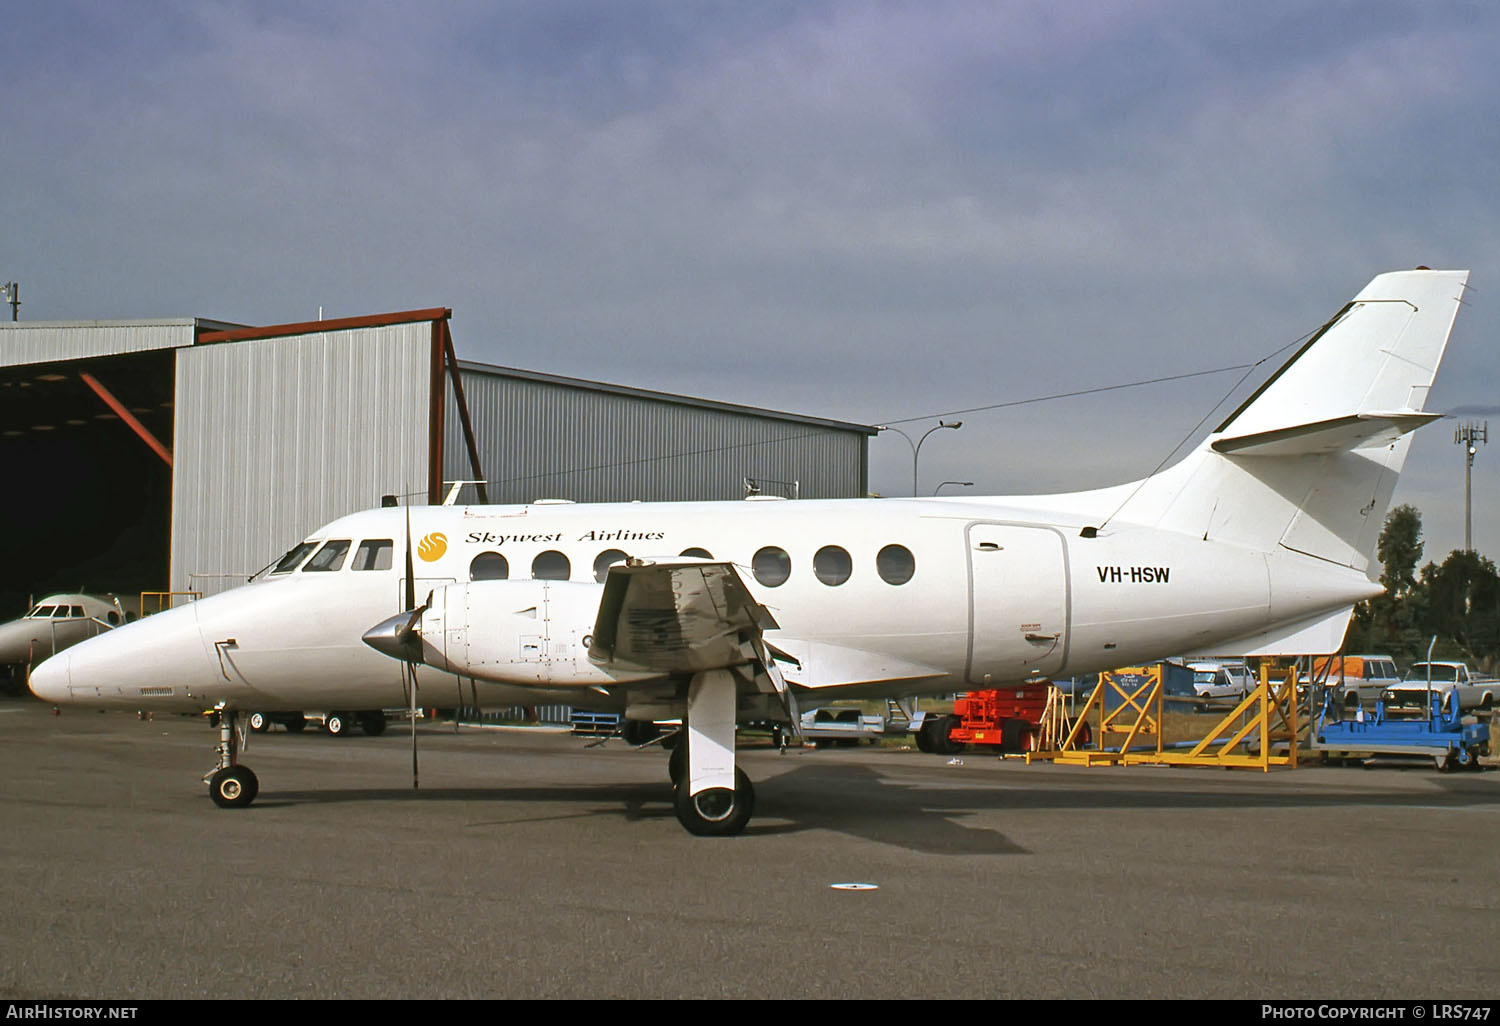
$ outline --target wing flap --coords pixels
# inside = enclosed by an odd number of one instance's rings
[[[622,670],[688,674],[758,662],[755,643],[764,631],[778,628],[774,617],[750,595],[731,563],[694,560],[677,562],[630,561],[610,567],[592,636],[588,657],[594,664]]]

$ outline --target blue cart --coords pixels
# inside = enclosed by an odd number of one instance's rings
[[[1329,689],[1313,728],[1312,748],[1323,753],[1324,762],[1364,755],[1429,756],[1440,771],[1449,772],[1460,768],[1478,770],[1480,757],[1489,754],[1490,726],[1471,717],[1462,717],[1458,702],[1449,698],[1450,692],[1432,691],[1426,716],[1396,717],[1389,715],[1384,701],[1377,703],[1373,717],[1360,708],[1346,708],[1338,701],[1334,689]]]

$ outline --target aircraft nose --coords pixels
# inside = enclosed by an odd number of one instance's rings
[[[59,703],[67,700],[70,678],[71,653],[65,652],[46,659],[31,669],[27,682],[33,695],[44,702]]]

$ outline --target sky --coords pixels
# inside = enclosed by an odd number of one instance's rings
[[[1395,498],[1422,511],[1429,560],[1463,544],[1464,459],[1453,428],[1470,420],[1500,428],[1500,61],[1500,4],[1471,0],[1211,4],[1165,0],[1051,2],[651,2],[647,0],[255,3],[8,0],[0,10],[0,281],[19,282],[22,320],[197,316],[257,325],[448,306],[460,358],[924,433],[943,416],[964,426],[930,435],[920,449],[919,492],[1007,494],[1086,489],[1142,477],[1199,436],[1377,273],[1419,266],[1472,269],[1471,286],[1428,408],[1457,414],[1419,431]],[[1474,547],[1500,560],[1500,436],[1474,457]],[[912,447],[888,431],[870,440],[872,490],[893,496],[911,492]],[[1179,380],[1041,402],[1025,400],[1174,376]]]

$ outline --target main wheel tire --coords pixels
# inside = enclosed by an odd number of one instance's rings
[[[282,721],[288,732],[296,734],[302,733],[306,727],[306,718],[301,713],[297,713]]]
[[[672,749],[669,755],[668,764],[669,778],[675,787],[687,772],[687,751],[686,746],[680,745]]]
[[[383,711],[375,710],[359,714],[359,723],[364,733],[369,736],[379,736],[385,732],[387,725],[386,717]]]
[[[325,730],[331,736],[341,736],[347,732],[349,725],[344,713],[329,713],[325,719]]]
[[[258,712],[254,712],[249,715],[248,720],[249,727],[253,732],[260,733],[266,732],[270,726],[270,721],[264,713]]]
[[[216,805],[222,808],[241,808],[249,806],[258,794],[258,779],[249,768],[241,765],[220,769],[210,778],[209,787],[210,796]]]
[[[691,833],[698,836],[731,836],[741,832],[753,814],[755,801],[754,787],[742,769],[735,767],[735,789],[712,788],[695,795],[689,794],[687,780],[683,780],[674,790],[674,810],[680,823]]]

